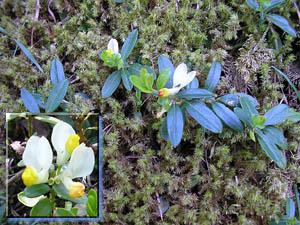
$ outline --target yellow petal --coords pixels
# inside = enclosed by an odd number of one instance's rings
[[[36,171],[33,167],[29,166],[28,166],[23,173],[22,176],[23,183],[28,187],[34,185],[38,180],[38,175]]]
[[[107,51],[106,49],[106,54],[111,58],[112,58],[114,53],[113,54],[113,50],[109,49]]]
[[[69,193],[70,197],[75,198],[79,198],[83,196],[85,191],[85,187],[82,183],[78,182],[73,182],[70,188],[69,189]]]
[[[65,147],[68,153],[71,154],[76,147],[79,146],[79,142],[80,138],[77,134],[71,134],[68,139],[66,143]]]

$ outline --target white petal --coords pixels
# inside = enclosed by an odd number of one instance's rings
[[[30,166],[36,169],[37,170],[41,170],[39,162],[37,160],[37,149],[38,143],[40,139],[40,137],[36,136],[31,136],[27,142],[24,152],[22,156],[23,161],[26,167],[29,166]]]
[[[93,170],[95,162],[95,157],[92,148],[88,147],[86,147],[84,143],[82,143],[74,150],[71,156],[70,162],[68,167],[66,173],[70,173],[72,179],[74,178],[87,176],[91,174]]]
[[[187,74],[187,67],[185,63],[182,63],[176,67],[173,78],[173,88],[178,86],[179,84],[181,87],[181,83],[185,81]]]
[[[196,71],[192,71],[188,73],[185,80],[183,80],[185,81],[181,83],[180,88],[180,89],[184,87],[190,83],[194,78],[196,75]]]
[[[45,137],[41,137],[38,142],[38,145],[36,146],[37,150],[36,153],[37,154],[36,156],[41,168],[44,170],[48,171],[52,163],[53,157],[53,153],[50,145],[48,141]]]
[[[46,183],[48,181],[49,175],[48,170],[41,170],[38,174],[38,182],[37,180],[36,184]]]
[[[111,39],[108,44],[108,45],[107,49],[111,49],[114,53],[118,53],[119,49],[118,51],[118,43],[116,39]]]
[[[68,139],[71,134],[75,134],[75,132],[71,125],[62,121],[59,121],[54,127],[52,132],[51,141],[54,147],[57,152],[58,158],[65,150],[65,145]]]

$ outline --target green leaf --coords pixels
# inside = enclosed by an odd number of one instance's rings
[[[259,105],[259,104],[256,99],[251,96],[244,93],[236,93],[241,97],[243,97],[248,99],[248,102],[249,100],[254,107],[255,107]],[[240,102],[239,103],[240,105]]]
[[[286,1],[284,0],[272,0],[270,1],[268,2],[270,3],[263,4],[263,8],[265,12],[268,12],[272,9],[280,5]]]
[[[63,199],[71,201],[75,203],[83,204],[87,203],[88,200],[86,195],[85,194],[80,198],[74,198],[70,197],[68,191],[63,184],[64,183],[59,183],[61,184],[55,184],[53,185],[53,189],[56,193],[58,197]]]
[[[192,82],[189,83],[186,87],[186,89],[197,88],[199,87],[199,82],[196,76],[192,81]]]
[[[286,120],[286,116],[288,113],[288,106],[284,104],[279,104],[281,105],[278,105],[269,110],[265,115],[266,119],[266,122],[264,124],[265,126],[270,125],[274,125],[282,123]]]
[[[291,219],[295,217],[295,203],[292,199],[288,198],[286,204],[286,213],[288,218]]]
[[[265,135],[261,130],[257,129],[256,129],[258,140],[260,145],[265,152],[277,165],[279,167],[283,170],[286,166],[286,160],[285,156],[277,147],[268,136]]]
[[[258,11],[260,6],[259,6],[258,2],[251,0],[246,0],[247,5],[256,11]]]
[[[170,76],[170,72],[171,73],[169,68],[164,68],[160,73],[157,80],[156,85],[157,90],[159,90],[163,88],[166,84]]]
[[[259,126],[263,125],[266,121],[266,118],[264,116],[260,115],[252,115],[252,122],[254,126]]]
[[[1,32],[6,35],[10,37],[12,36],[5,30],[5,29],[0,26],[0,32]]]
[[[132,87],[133,87],[133,85],[129,78],[130,74],[128,70],[122,69],[121,72],[121,77],[125,88],[129,91],[131,91]]]
[[[32,207],[36,205],[41,199],[45,198],[47,197],[43,195],[38,197],[33,198],[29,198],[25,196],[24,192],[20,192],[17,196],[18,200],[23,204],[28,207]]]
[[[246,112],[251,115],[251,121],[252,119],[252,114],[257,115],[258,115],[258,112],[252,102],[247,98],[243,96],[241,96],[240,99],[240,103],[242,107],[242,109]]]
[[[123,3],[125,1],[123,0],[114,0],[116,4],[117,3]]]
[[[121,71],[114,71],[113,73],[109,75],[102,88],[102,98],[106,98],[111,96],[115,91],[119,85],[121,80]]]
[[[168,97],[164,98],[158,98],[157,102],[161,105],[164,106],[168,104],[169,104],[170,101]]]
[[[52,211],[53,207],[53,206],[49,199],[47,198],[43,198],[32,208],[30,212],[30,216],[37,217],[41,217],[45,216],[46,217],[50,215]]]
[[[159,56],[158,60],[159,72],[161,73],[164,68],[166,68],[170,69],[170,76],[165,86],[167,88],[172,88],[173,86],[173,78],[174,72],[175,70],[173,65],[171,61],[165,56],[161,55],[162,56]]]
[[[95,199],[95,197],[91,195],[88,196],[88,201],[86,205],[87,208],[87,212],[89,216],[97,216],[97,199]]]
[[[46,109],[45,108],[45,104],[43,104],[42,100],[43,102],[43,96],[42,95],[37,93],[33,93],[32,95],[35,99],[35,100],[40,108]]]
[[[61,62],[60,62],[58,58],[54,59],[51,63],[50,77],[51,77],[52,84],[55,85],[60,81],[64,80],[65,78],[65,76],[63,66]]]
[[[165,118],[162,123],[161,129],[161,133],[162,137],[165,141],[169,141],[168,129],[167,124],[167,118]]]
[[[132,51],[134,47],[137,40],[138,35],[138,31],[136,29],[132,31],[127,38],[124,43],[121,50],[121,55],[124,61],[126,60]]]
[[[280,147],[285,150],[287,150],[288,146],[288,144],[282,132],[278,129],[274,127],[270,126],[269,126],[265,128],[264,127],[263,131],[265,135],[270,139],[268,140],[272,140],[272,142]]]
[[[205,82],[205,89],[209,90],[209,91],[213,92],[217,85],[219,81],[221,73],[222,67],[220,63],[215,61],[214,61],[211,67],[207,78]]]
[[[37,62],[32,55],[28,50],[22,43],[15,39],[14,40],[16,43],[27,57],[32,61],[32,64],[33,62],[42,73],[43,73],[43,71],[39,64]]]
[[[37,185],[33,185],[29,187],[27,187],[24,189],[24,193],[26,197],[31,198],[40,196],[49,192],[50,191],[50,187],[48,185],[44,184],[35,184]]]
[[[286,116],[286,120],[289,120],[293,122],[294,123],[298,122],[299,120],[300,122],[300,112],[296,112],[295,109],[289,108],[288,112]]]
[[[220,120],[213,112],[213,111],[208,108],[202,101],[195,100],[193,101],[185,101],[184,104],[185,109],[186,109],[190,116],[194,118],[200,125],[209,130],[215,133],[221,133],[223,128]]]
[[[242,109],[238,107],[236,107],[235,109],[234,107],[234,112],[242,122],[244,122],[248,127],[253,128],[254,126],[252,122],[252,117],[250,113],[246,112]]]
[[[78,214],[78,208],[72,208],[71,211],[76,217]]]
[[[54,85],[46,102],[46,106],[45,111],[49,113],[49,112],[53,112],[60,104],[65,96],[67,92],[68,86],[68,81],[69,80],[65,79],[60,81],[55,85]]]
[[[94,212],[95,215],[96,213],[95,217],[97,214],[98,205],[98,201],[97,198],[98,200],[97,194],[95,190],[91,189],[88,193],[88,200],[87,204],[91,206],[91,208]]]
[[[224,105],[220,103],[215,102],[211,104],[213,109],[213,110],[222,121],[229,127],[236,131],[241,132],[243,131],[243,126],[242,124],[234,112],[233,112],[228,108]]]
[[[300,219],[300,201],[299,194],[297,189],[297,185],[295,184],[293,187],[296,199],[297,207],[298,209],[297,218]]]
[[[287,20],[283,17],[276,14],[267,14],[267,18],[273,23],[277,26],[281,28],[282,30],[286,32],[293,37],[296,37],[297,35],[296,31],[289,25],[288,20]]]
[[[143,67],[140,71],[140,76],[145,86],[148,90],[152,90],[153,82],[154,84],[154,79],[153,74],[148,74],[148,71],[144,68]]]
[[[131,76],[132,75],[140,76],[139,73],[140,75],[140,71],[143,67],[142,65],[137,63],[132,63],[134,64],[129,65],[128,70]]]
[[[6,205],[7,204],[3,203],[0,208],[0,223],[5,224],[3,223],[2,222],[5,216],[6,209]]]
[[[253,131],[251,129],[249,132],[250,139],[254,141],[255,143],[256,141],[255,136]]]
[[[209,91],[205,89],[194,88],[190,89],[184,90],[176,94],[176,97],[185,99],[186,98],[192,98],[190,99],[197,98],[201,98],[205,99],[207,98],[211,98],[215,96],[215,94],[210,91]]]
[[[236,107],[238,105],[239,101],[239,96],[236,94],[228,94],[223,96],[219,98],[218,97],[218,101],[220,101],[225,104],[229,106]]]
[[[150,67],[148,66],[143,66],[143,68],[147,70],[148,74],[151,75],[152,74],[154,78],[155,81],[156,79],[156,74],[154,70]]]
[[[286,216],[282,216],[277,224],[275,221],[271,221],[270,224],[271,225],[287,225],[289,224],[289,220],[287,216],[285,215]],[[297,222],[292,225],[300,225],[300,223],[298,220]]]
[[[32,94],[24,88],[22,88],[21,91],[21,97],[23,101],[26,108],[32,113],[40,113],[40,111],[38,105],[38,104]]]
[[[272,66],[272,68],[274,68],[276,72],[280,74],[281,76],[285,78],[291,87],[292,87],[296,94],[300,102],[300,95],[297,89],[293,83],[292,83],[288,77],[288,76],[278,69],[276,67]]]
[[[183,132],[184,122],[183,112],[182,111],[178,104],[172,104],[169,109],[168,111],[167,118],[167,125],[170,141],[174,147],[177,147],[179,144],[181,140]]]
[[[77,216],[71,212],[72,211],[67,210],[64,208],[56,208],[56,212],[57,216],[66,217],[72,217]]]
[[[136,76],[134,75],[135,76],[130,76],[130,79],[134,86],[138,88],[141,91],[145,93],[152,93],[156,92],[151,89],[148,89],[141,77]]]

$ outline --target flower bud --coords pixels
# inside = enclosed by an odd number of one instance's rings
[[[158,95],[160,98],[164,98],[169,96],[170,94],[169,90],[167,88],[163,88],[159,90]]]
[[[70,197],[75,198],[79,198],[83,196],[84,195],[85,187],[82,183],[78,182],[73,182],[73,183],[69,189],[69,193]]]

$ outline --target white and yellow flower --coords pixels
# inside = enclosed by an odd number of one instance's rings
[[[93,170],[95,162],[95,157],[92,148],[88,147],[83,143],[82,142],[73,152],[70,161],[66,169],[62,172],[61,176],[61,180],[69,192],[70,197],[75,198],[79,198],[83,196],[85,189],[85,187],[83,183],[73,181],[74,178],[85,177],[91,174]]]
[[[48,171],[52,163],[53,157],[53,153],[50,145],[48,141],[45,137],[31,136],[28,141],[24,152],[22,156],[23,161],[26,167],[26,168],[22,175],[22,179],[24,184],[29,187],[35,184],[46,183],[48,180],[49,175]]]
[[[180,89],[181,89],[187,85],[193,80],[196,75],[196,71],[192,71],[188,73],[187,72],[187,67],[185,63],[180,63],[182,64],[178,65],[174,72],[173,81],[173,86],[171,89],[165,88],[160,89],[158,93],[159,97],[162,98],[167,97],[170,95],[174,95],[178,93]]]
[[[119,52],[118,43],[116,39],[111,39],[108,44],[106,52],[110,57],[111,59],[113,55],[114,54],[119,54]]]
[[[71,156],[72,152],[79,146],[80,142],[80,137],[76,133],[72,126],[67,123],[60,121],[54,127],[52,132],[51,141],[57,153],[57,162],[58,166],[64,165],[68,160]]]

